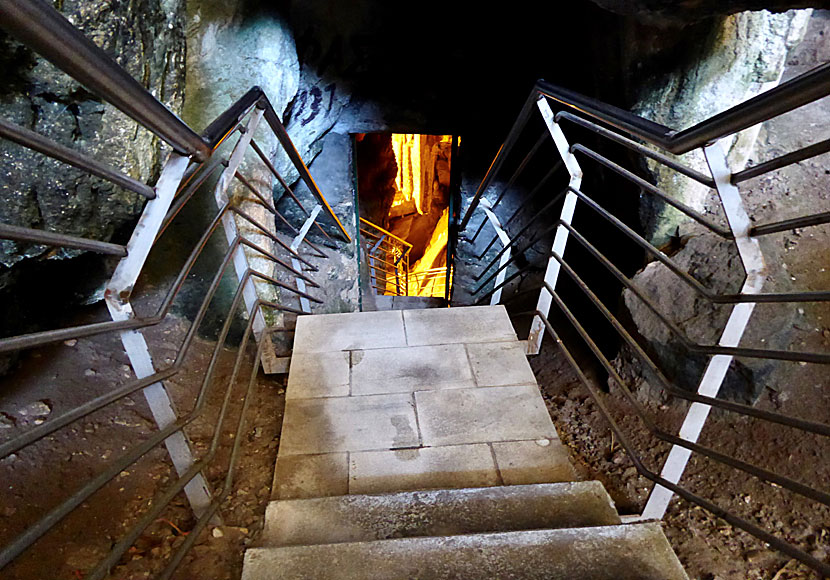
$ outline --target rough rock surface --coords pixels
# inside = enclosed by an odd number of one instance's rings
[[[632,280],[654,303],[659,311],[669,318],[689,340],[702,345],[717,344],[732,308],[729,304],[715,305],[699,294],[661,263],[656,261],[650,263]],[[681,340],[672,333],[634,293],[626,289],[623,293],[624,303],[641,343],[671,382],[684,389],[695,391],[709,357],[690,353]],[[743,266],[733,243],[706,232],[698,231],[685,239],[685,246],[672,257],[676,265],[693,276],[712,292],[721,294],[739,292],[745,276]],[[790,341],[796,309],[791,305],[766,305],[758,308],[741,345],[786,350]],[[753,404],[767,384],[774,383],[773,373],[779,366],[776,361],[740,358],[732,363],[721,391],[722,397]],[[623,360],[623,378],[634,378],[639,395],[646,399],[663,399],[662,391],[657,382],[641,375],[643,367],[630,349],[625,348],[619,360]],[[782,286],[777,291],[787,291]]]
[[[740,13],[724,18],[684,67],[656,78],[642,90],[633,112],[677,130],[682,130],[746,100],[778,84],[782,75],[788,51],[803,38],[811,10],[773,14],[765,11]],[[709,188],[653,162],[648,162],[648,169],[653,181],[671,196],[698,210],[703,209]],[[655,244],[665,244],[678,226],[689,220],[686,216],[653,197],[644,196],[641,214],[645,229]],[[730,143],[729,158],[733,171],[738,171],[744,166],[754,147],[759,127],[747,129]],[[682,162],[706,174],[709,170],[701,151],[693,151],[679,158]]]
[[[830,3],[824,0],[688,0],[681,2],[677,0],[591,0],[601,7],[620,14],[635,16],[640,19],[652,21],[678,23],[687,23],[705,19],[715,15],[730,14],[742,11],[757,11],[761,10],[784,11],[796,8],[825,8],[830,7]]]
[[[0,59],[6,78],[0,97],[5,118],[121,169],[141,181],[152,182],[159,172],[163,149],[157,138],[60,71],[0,31]],[[0,177],[0,202],[3,222],[103,240],[125,241],[125,232],[144,205],[144,198],[97,178],[6,141],[1,141],[0,152],[6,168]],[[174,111],[179,111],[183,97],[184,43],[181,0],[141,0],[134,2],[94,2],[68,0],[56,3],[67,17]],[[0,262],[4,271],[0,281],[0,289],[18,278],[9,269],[27,260],[75,257],[81,252],[50,249],[42,246],[0,241]]]
[[[188,53],[187,96],[184,108],[184,119],[198,130],[204,128],[252,87],[259,86],[264,90],[277,114],[281,115],[298,90],[299,82],[299,66],[292,32],[283,18],[275,11],[264,7],[252,10],[243,2],[204,0],[188,1],[188,26],[187,31]],[[226,194],[242,209],[259,223],[273,230],[274,218],[239,181],[233,180]],[[240,171],[261,194],[268,195],[274,177],[253,151],[248,151]],[[256,227],[241,217],[235,217],[236,225],[242,235],[257,245],[271,252],[274,243]],[[256,142],[274,158],[278,149],[276,139],[264,119],[255,133]],[[255,250],[244,248],[252,269],[273,276],[274,264]],[[275,287],[261,280],[254,281],[259,297],[273,302],[277,295]],[[229,155],[239,136],[233,136],[223,146],[224,155]],[[288,164],[286,159],[278,163],[278,168],[288,179]],[[212,204],[211,199],[201,203]]]

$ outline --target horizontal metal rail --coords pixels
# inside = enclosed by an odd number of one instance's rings
[[[574,188],[569,189],[588,206],[653,257],[659,261],[699,294],[715,304],[757,303],[808,302],[819,302],[830,301],[830,291],[819,291],[784,293],[763,293],[750,295],[738,294],[722,294],[711,291],[695,278],[674,263],[674,261],[617,218],[611,214],[591,198],[581,191]]]
[[[568,190],[566,189],[556,195],[538,212],[511,238],[510,243],[505,245],[488,263],[474,279],[477,281],[499,260],[504,253],[514,246],[519,239],[535,222],[538,218],[546,214],[548,210],[561,201]],[[477,258],[483,259],[484,253]]]
[[[546,227],[536,232],[533,238],[519,249],[515,251],[511,257],[503,264],[502,264],[495,270],[472,291],[473,296],[477,294],[502,271],[518,260],[520,256],[524,256],[524,253],[542,240],[544,236],[552,232],[558,228],[558,223],[551,226]],[[482,273],[486,273],[487,270],[482,270]]]
[[[309,190],[328,216],[335,224],[340,234],[346,242],[351,243],[351,237],[330,206],[328,202],[319,189],[282,123],[267,97],[263,94],[260,104],[264,107],[265,113],[264,118],[282,146],[283,150],[291,161]]]
[[[264,92],[259,86],[254,86],[222,113],[212,122],[208,126],[203,132],[202,137],[205,142],[214,150],[218,147],[241,122],[261,101]]]
[[[484,304],[496,291],[504,287],[515,279],[539,266],[532,264],[528,264],[507,277],[500,283],[496,285],[476,301],[476,305]]]
[[[360,222],[369,226],[377,230],[383,234],[396,241],[402,246],[410,249],[414,246],[401,238],[362,217],[358,219]],[[378,234],[376,237],[380,237]]]
[[[299,230],[289,222],[287,218],[282,213],[277,210],[273,204],[268,202],[264,196],[243,176],[237,171],[234,176],[238,180],[250,191],[253,193],[261,205],[265,207],[270,213],[281,220],[295,235],[299,234]],[[302,241],[315,251],[318,257],[324,258],[328,257],[320,248],[304,237]]]
[[[777,158],[752,166],[734,174],[731,181],[734,185],[745,181],[788,166],[811,158],[825,153],[830,152],[830,138],[823,141],[783,155]]]
[[[520,205],[517,209],[504,223],[502,226],[505,230],[515,218],[526,208],[531,207],[530,202],[540,193],[544,191],[544,187],[547,183],[563,165],[559,162],[554,165],[531,191],[528,195],[524,203]],[[479,254],[478,259],[482,259],[498,239],[498,235],[494,235],[483,251]],[[549,203],[543,210],[539,212],[531,218],[531,222],[538,218],[550,205]]]
[[[818,353],[764,349],[757,349],[738,347],[729,347],[714,345],[701,345],[692,341],[678,328],[676,324],[660,311],[652,301],[634,284],[622,275],[616,277],[617,268],[609,269],[621,283],[639,298],[681,342],[686,349],[692,353],[711,355],[729,355],[739,357],[755,358],[824,364],[830,364],[830,355]],[[612,315],[574,270],[562,257],[554,252],[550,255],[560,263],[561,267],[576,284],[602,312],[609,320]],[[563,224],[597,259],[601,255],[577,232],[571,226]],[[603,256],[602,262],[607,268],[611,263],[606,264]]]
[[[743,530],[768,544],[775,549],[805,564],[826,576],[830,574],[830,566],[791,544],[713,503],[662,477],[646,467],[626,435],[613,418],[603,399],[602,395],[586,376],[552,325],[541,311],[536,311],[535,315],[539,317],[581,382],[585,386],[602,415],[639,474],[653,482],[670,490],[685,500],[697,505],[735,527]],[[558,297],[554,292],[554,299]]]
[[[150,199],[154,199],[156,194],[153,188],[123,173],[82,153],[60,144],[40,134],[0,118],[0,137],[12,141],[30,149],[41,153],[111,182],[125,189],[136,193]]]
[[[0,223],[0,239],[34,243],[49,246],[84,250],[122,257],[127,256],[127,249],[123,246],[111,243],[58,233]]]
[[[573,123],[614,142],[620,144],[629,149],[653,160],[706,186],[714,188],[715,184],[713,178],[683,164],[661,153],[616,133],[566,111],[561,111],[554,116],[557,123],[563,119]]]
[[[537,153],[543,144],[550,138],[548,132],[544,129],[534,145],[516,169],[491,206],[491,210],[496,208],[506,194],[513,187],[515,183],[525,170]],[[482,220],[481,224],[471,239],[474,243],[487,222],[487,220]]]
[[[766,224],[754,226],[750,229],[750,236],[760,236],[792,230],[798,228],[803,228],[830,223],[830,211]]]
[[[716,224],[697,211],[672,197],[659,188],[599,154],[580,144],[575,144],[569,149],[573,153],[580,153],[591,159],[622,177],[638,186],[641,190],[653,195],[673,207],[719,236],[725,239],[734,239],[733,234],[729,229]]]

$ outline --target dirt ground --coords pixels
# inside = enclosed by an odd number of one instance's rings
[[[531,361],[558,429],[583,477],[603,481],[623,514],[640,514],[652,485],[640,475],[616,441],[589,394],[552,341],[547,341],[540,356]],[[681,484],[700,496],[722,506],[825,561],[830,560],[830,509],[749,475],[694,455]],[[815,572],[690,503],[674,498],[664,521],[665,532],[691,578],[703,580],[779,580],[816,578]],[[830,480],[830,443],[827,438],[801,433],[794,429],[714,410],[699,443],[825,491]],[[830,210],[830,168],[827,154],[741,184],[747,210],[756,224]],[[823,225],[766,236],[760,241],[770,270],[765,291],[830,290],[830,226]],[[825,365],[780,362],[774,381],[768,382],[756,407],[819,422],[830,423],[830,376]],[[830,138],[830,100],[825,99],[766,123],[760,135],[757,156],[751,164]],[[598,387],[610,389],[605,401],[650,470],[659,472],[670,448],[652,437],[614,384],[610,385],[595,372],[591,374]],[[830,303],[806,303],[785,306],[796,310],[791,336],[792,349],[830,353]],[[830,60],[830,19],[827,12],[816,12],[805,42],[790,55],[785,80]],[[646,405],[647,414],[669,433],[677,433],[687,407],[682,401],[655,401]],[[752,320],[761,320],[768,306],[758,306]],[[762,342],[742,346],[765,348]],[[578,353],[589,369],[594,365]]]
[[[151,415],[140,392],[64,428],[1,462],[3,477],[0,492],[0,543],[4,544],[78,488],[128,448],[156,431]],[[161,445],[103,487],[3,571],[3,580],[79,580],[87,573],[176,477]],[[240,576],[243,551],[260,529],[270,492],[284,403],[284,379],[259,374],[243,432],[245,436],[233,486],[220,511],[223,525],[206,527],[174,578],[236,579]],[[133,375],[116,334],[109,334],[27,352],[14,375],[5,378],[0,394],[0,441],[4,441],[130,379]],[[172,553],[184,542],[195,521],[183,494],[179,494],[112,569],[110,577],[124,580],[147,578],[162,570]],[[232,393],[216,456],[205,474],[213,491],[222,489],[255,349],[249,346]],[[221,351],[214,386],[209,390],[203,413],[186,430],[197,456],[202,456],[210,445],[216,420],[237,352],[234,345]],[[187,357],[186,369],[165,383],[181,413],[192,409],[216,342],[197,338]],[[153,357],[160,369],[169,365],[190,324],[173,316],[147,333]],[[82,314],[85,320],[106,318],[105,310],[99,305]]]

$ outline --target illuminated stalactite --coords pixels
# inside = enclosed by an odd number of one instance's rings
[[[366,177],[360,186],[361,206],[378,226],[412,245],[410,252],[397,269],[398,254],[382,256],[384,267],[374,270],[377,290],[387,295],[408,294],[414,296],[432,296],[441,297],[445,296],[447,260],[446,256],[448,240],[450,167],[453,136],[410,134],[387,134],[374,140],[387,139],[387,150],[394,159],[381,158],[379,163],[372,165],[372,157],[367,157],[359,167],[359,174]],[[368,178],[376,167],[389,167],[388,161],[393,161],[394,181],[390,173],[387,181],[380,184]],[[356,141],[363,144],[366,137],[362,136]],[[362,150],[375,152],[371,148],[363,146]],[[382,209],[383,214],[373,208]]]
[[[397,192],[392,205],[393,211],[392,215],[396,214],[401,215],[412,213],[412,209],[421,215],[425,213],[423,209],[423,196],[421,160],[421,153],[423,136],[416,134],[392,134],[392,144],[398,168],[396,179]],[[398,211],[394,211],[397,207]]]
[[[446,274],[446,259],[448,236],[449,209],[447,208],[443,213],[424,252],[423,257],[410,267],[410,271],[408,291],[410,295],[427,296],[443,296],[445,292]]]

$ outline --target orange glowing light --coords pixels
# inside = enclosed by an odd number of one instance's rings
[[[419,214],[423,215],[421,156],[421,149],[423,136],[418,134],[392,134],[392,145],[398,169],[396,177],[397,192],[392,207],[397,207],[414,201],[414,208]]]

